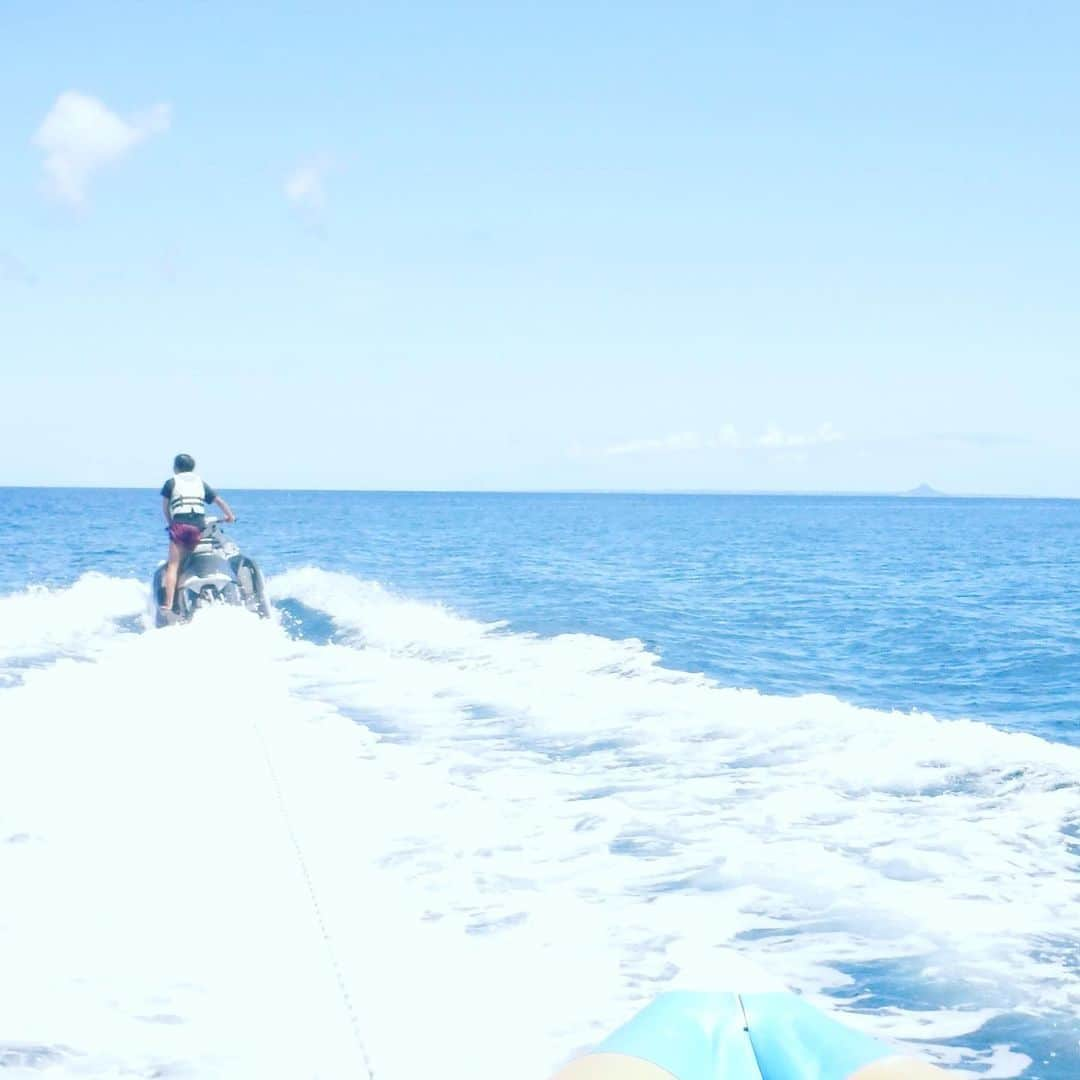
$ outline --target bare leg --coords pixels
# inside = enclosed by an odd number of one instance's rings
[[[170,541],[168,561],[164,578],[164,596],[161,607],[171,611],[174,603],[179,567],[182,553],[180,548],[175,542]]]

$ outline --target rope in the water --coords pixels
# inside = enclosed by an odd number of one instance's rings
[[[270,778],[275,791],[282,817],[293,845],[302,874],[305,880],[316,918],[350,1023],[360,1059],[368,1080],[375,1080],[375,1073],[362,1035],[361,1026],[340,965],[337,960],[332,941],[316,892],[311,874],[289,814],[277,773],[274,768],[266,741],[254,717],[251,718],[254,730],[261,747]]]

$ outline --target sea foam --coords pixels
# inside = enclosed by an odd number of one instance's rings
[[[1075,956],[1080,937],[1076,843],[1078,750],[979,724],[857,708],[822,695],[788,699],[722,687],[698,674],[668,670],[640,641],[514,633],[347,576],[306,568],[273,579],[272,596],[331,620],[330,640],[316,645],[297,627],[218,608],[164,632],[136,633],[149,599],[139,583],[89,576],[68,589],[0,597],[0,663],[35,658],[19,684],[0,690],[0,872],[5,902],[0,930],[0,1047],[31,1074],[46,1061],[56,1076],[362,1076],[368,1062],[380,1077],[455,1076],[542,1076],[664,987],[720,985],[747,962],[879,1037],[926,1044],[937,1060],[1014,1076],[1027,1060],[991,1035],[998,1017],[1023,1013],[1029,1025],[1060,1029],[1080,1006]]]

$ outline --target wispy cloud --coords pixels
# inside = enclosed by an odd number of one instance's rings
[[[318,158],[299,164],[287,177],[284,184],[284,192],[288,200],[294,205],[309,211],[321,211],[326,206],[326,196],[324,181],[331,168],[332,162],[327,158]]]
[[[57,198],[74,206],[84,204],[90,179],[100,170],[119,161],[141,142],[168,129],[171,122],[171,106],[159,103],[125,121],[96,98],[74,91],[67,91],[59,96],[33,137],[33,144],[44,154],[43,163],[47,189]]]
[[[807,434],[786,432],[774,425],[770,425],[764,434],[755,441],[757,446],[770,449],[797,449],[843,441],[845,436],[836,430],[831,423],[825,422],[814,432]]]
[[[842,441],[845,437],[829,423],[824,423],[815,431],[809,434],[788,433],[773,425],[757,438],[743,438],[733,425],[728,424],[711,433],[679,432],[660,437],[632,440],[608,446],[598,452],[604,457],[655,454],[704,450],[752,450],[756,449],[781,450],[793,450]]]
[[[604,456],[619,456],[637,454],[685,451],[712,448],[722,445],[734,445],[737,438],[734,428],[727,427],[717,436],[702,435],[696,432],[688,432],[674,433],[663,437],[635,440],[609,446],[601,451]]]
[[[37,282],[37,277],[27,264],[12,254],[0,249],[0,280],[33,287]]]

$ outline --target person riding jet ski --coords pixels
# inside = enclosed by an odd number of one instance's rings
[[[195,473],[195,461],[189,454],[181,453],[175,457],[173,465],[174,476],[168,479],[161,489],[162,505],[169,537],[169,553],[164,578],[159,621],[166,622],[172,619],[179,569],[182,558],[191,553],[199,543],[206,523],[206,508],[209,503],[221,508],[225,522],[235,522],[235,516],[226,501]]]

